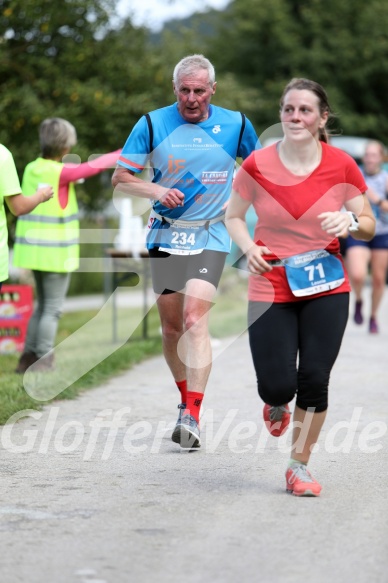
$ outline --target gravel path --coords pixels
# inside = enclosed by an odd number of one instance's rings
[[[1,432],[0,583],[117,583],[140,582],[299,583],[307,581],[315,583],[388,583],[387,441],[388,405],[388,293],[380,314],[382,333],[369,336],[365,326],[357,327],[350,320],[342,349],[332,374],[330,408],[317,453],[313,457],[309,468],[324,487],[320,499],[290,497],[285,491],[284,471],[289,455],[289,435],[279,440],[268,435],[263,425],[246,335],[234,342],[224,341],[215,347],[216,357],[203,406],[202,423],[203,446],[198,452],[183,452],[169,438],[176,419],[177,391],[161,356],[147,361],[72,401],[58,401],[41,411],[29,411],[17,424],[5,426]]]

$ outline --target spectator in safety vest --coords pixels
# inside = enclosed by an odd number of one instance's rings
[[[23,196],[15,164],[11,153],[4,145],[0,144],[0,290],[3,282],[8,278],[8,236],[7,223],[4,202],[4,200],[12,213],[16,216],[31,212],[39,204],[48,200],[53,196],[53,190],[51,186],[47,186],[37,189],[28,197]]]
[[[71,273],[79,267],[79,231],[78,208],[74,184],[78,180],[88,178],[114,166],[121,150],[100,156],[92,161],[79,164],[69,164],[62,161],[77,141],[76,131],[73,125],[65,119],[57,118],[48,118],[42,122],[39,133],[41,150],[41,156],[26,166],[21,187],[27,196],[34,194],[38,185],[44,184],[53,188],[54,196],[49,203],[18,219],[17,223],[14,250],[14,266],[32,270],[35,281],[37,306],[29,322],[24,351],[21,356],[16,371],[23,374],[29,366],[38,361],[33,370],[49,370],[54,368],[54,355],[53,348],[62,308],[70,282]]]

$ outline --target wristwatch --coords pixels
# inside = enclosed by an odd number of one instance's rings
[[[349,215],[351,219],[351,223],[348,229],[349,232],[354,232],[359,230],[359,221],[357,216],[354,212],[348,211],[347,212],[348,216]]]

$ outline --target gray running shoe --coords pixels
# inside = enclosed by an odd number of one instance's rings
[[[196,449],[200,447],[200,432],[198,424],[194,417],[188,414],[186,414],[179,418],[172,434],[172,441],[179,444],[182,448],[187,449]]]
[[[182,418],[182,415],[184,411],[186,408],[186,403],[182,403],[177,406],[178,410],[179,408],[179,413],[177,423],[180,423]]]

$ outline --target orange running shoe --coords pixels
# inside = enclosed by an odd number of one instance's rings
[[[294,465],[288,468],[286,472],[286,491],[296,496],[304,496],[319,497],[322,487],[311,475],[304,463],[299,465]]]
[[[266,426],[268,430],[273,436],[278,437],[282,435],[286,430],[290,422],[290,415],[291,415],[288,404],[281,406],[272,406],[265,404],[263,411],[263,415]]]

